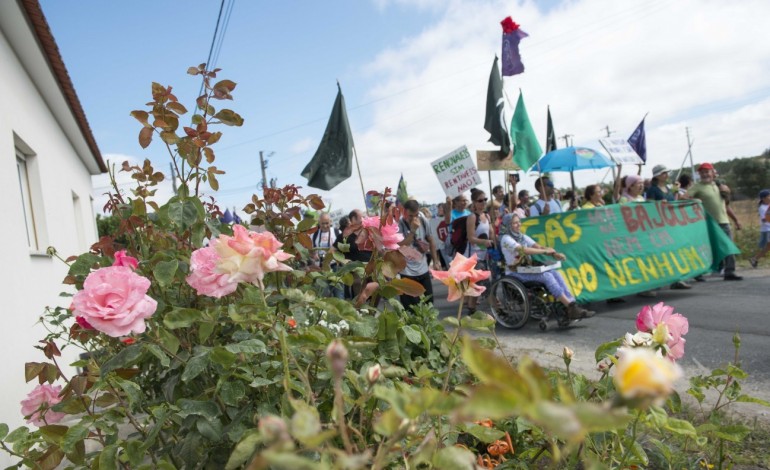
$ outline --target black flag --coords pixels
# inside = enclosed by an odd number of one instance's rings
[[[311,160],[301,173],[302,176],[308,179],[308,186],[328,191],[352,175],[353,139],[347,116],[344,99],[338,82],[338,93],[325,132],[317,150]]]
[[[550,112],[550,107],[548,107],[547,116],[547,129],[546,146],[545,153],[547,153],[557,149],[557,143],[554,129]]]
[[[504,111],[503,86],[498,67],[498,59],[496,55],[490,75],[487,95],[486,116],[484,127],[490,134],[489,142],[500,146],[504,156],[509,155],[511,148],[511,143]]]

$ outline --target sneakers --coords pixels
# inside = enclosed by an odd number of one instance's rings
[[[686,289],[690,289],[693,287],[692,286],[682,281],[677,281],[670,286],[671,289],[680,290]]]
[[[757,268],[758,264],[758,260],[756,258],[752,257],[749,261],[752,268]]]
[[[724,280],[727,281],[739,281],[743,280],[743,277],[735,274],[733,273],[729,273],[731,274],[725,274],[724,276]]]
[[[701,275],[694,277],[693,279],[697,282],[706,282],[705,278]]]
[[[643,292],[637,293],[638,298],[639,297],[648,298],[652,298],[657,297],[657,293],[654,291],[645,291]]]
[[[585,318],[589,318],[594,316],[596,312],[589,310],[585,309],[577,305],[576,302],[573,302],[568,305],[567,310],[567,315],[569,319],[574,320]]]

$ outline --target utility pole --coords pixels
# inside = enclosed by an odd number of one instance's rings
[[[608,125],[603,128],[599,130],[605,130],[608,138],[612,135],[610,134],[617,132],[613,130],[610,130],[609,125]]]
[[[692,150],[691,152],[693,142],[695,141],[691,141],[689,131],[689,127],[686,127],[686,133],[688,145],[688,154],[690,159],[691,169],[692,175],[695,175],[695,169],[693,161]]]
[[[564,135],[559,137],[559,139],[564,139],[565,143],[565,147],[567,147],[571,146],[571,140],[570,138],[574,136],[570,134],[566,134]]]
[[[271,157],[276,152],[271,152],[266,156],[263,155],[264,151],[260,150],[259,152],[260,160],[260,166],[262,178],[260,186],[262,187],[263,191],[268,187],[268,180],[266,175],[266,171],[268,164],[267,159]]]

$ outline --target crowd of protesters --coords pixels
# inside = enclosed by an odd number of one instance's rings
[[[449,242],[453,223],[462,218],[467,236],[467,244],[462,254],[467,257],[476,256],[479,269],[492,270],[495,276],[512,274],[520,254],[546,254],[558,259],[562,256],[552,248],[541,246],[519,232],[522,219],[576,210],[594,209],[611,204],[625,204],[648,201],[701,200],[706,211],[729,237],[733,236],[731,220],[738,231],[742,228],[730,205],[730,188],[717,180],[714,166],[704,162],[698,168],[697,182],[684,172],[676,181],[670,181],[670,171],[663,165],[653,166],[649,180],[635,174],[624,175],[612,185],[590,184],[581,193],[566,191],[562,194],[545,174],[533,183],[538,197],[533,201],[528,190],[518,188],[518,175],[510,175],[506,188],[501,185],[493,187],[489,198],[483,190],[472,189],[469,196],[462,194],[438,205],[433,213],[412,199],[403,204],[398,227],[404,238],[400,245],[413,248],[418,255],[409,257],[406,268],[400,273],[401,277],[412,279],[425,287],[428,299],[433,295],[429,268],[446,270],[457,251]],[[347,224],[360,224],[364,216],[363,211],[356,208],[340,220],[338,229],[332,227],[328,214],[319,216],[319,229],[312,238],[314,250],[313,259],[319,266],[325,253],[345,244],[344,256],[347,260],[368,262],[372,254],[356,245],[356,233],[342,236]],[[574,304],[574,298],[557,272],[553,271],[539,279],[557,299],[567,306],[570,317],[581,318],[594,314]],[[754,267],[770,248],[770,189],[759,193],[759,213],[761,228],[759,249],[750,261]],[[743,278],[735,273],[735,257],[731,255],[723,260],[722,278],[727,281],[739,281]],[[361,289],[365,279],[357,279],[351,288],[333,289],[330,294],[340,297],[354,297]],[[689,279],[679,279],[671,285],[671,289],[690,289]],[[402,296],[401,301],[406,309],[419,302],[417,298]],[[470,312],[476,310],[478,297],[468,297],[466,305]],[[655,297],[655,290],[638,294],[647,297]],[[703,281],[703,276],[696,276],[694,281]],[[331,269],[336,270],[337,266],[332,262]],[[608,299],[613,302],[623,299]]]

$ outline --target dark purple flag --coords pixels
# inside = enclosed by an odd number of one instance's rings
[[[628,140],[629,144],[640,157],[642,161],[646,162],[646,137],[644,124],[646,119],[644,117],[635,130],[631,135]]]
[[[525,32],[521,30],[519,25],[514,22],[509,15],[501,23],[503,28],[502,47],[502,76],[512,76],[524,72],[524,66],[521,60],[519,49],[519,44],[520,40],[529,36]]]

